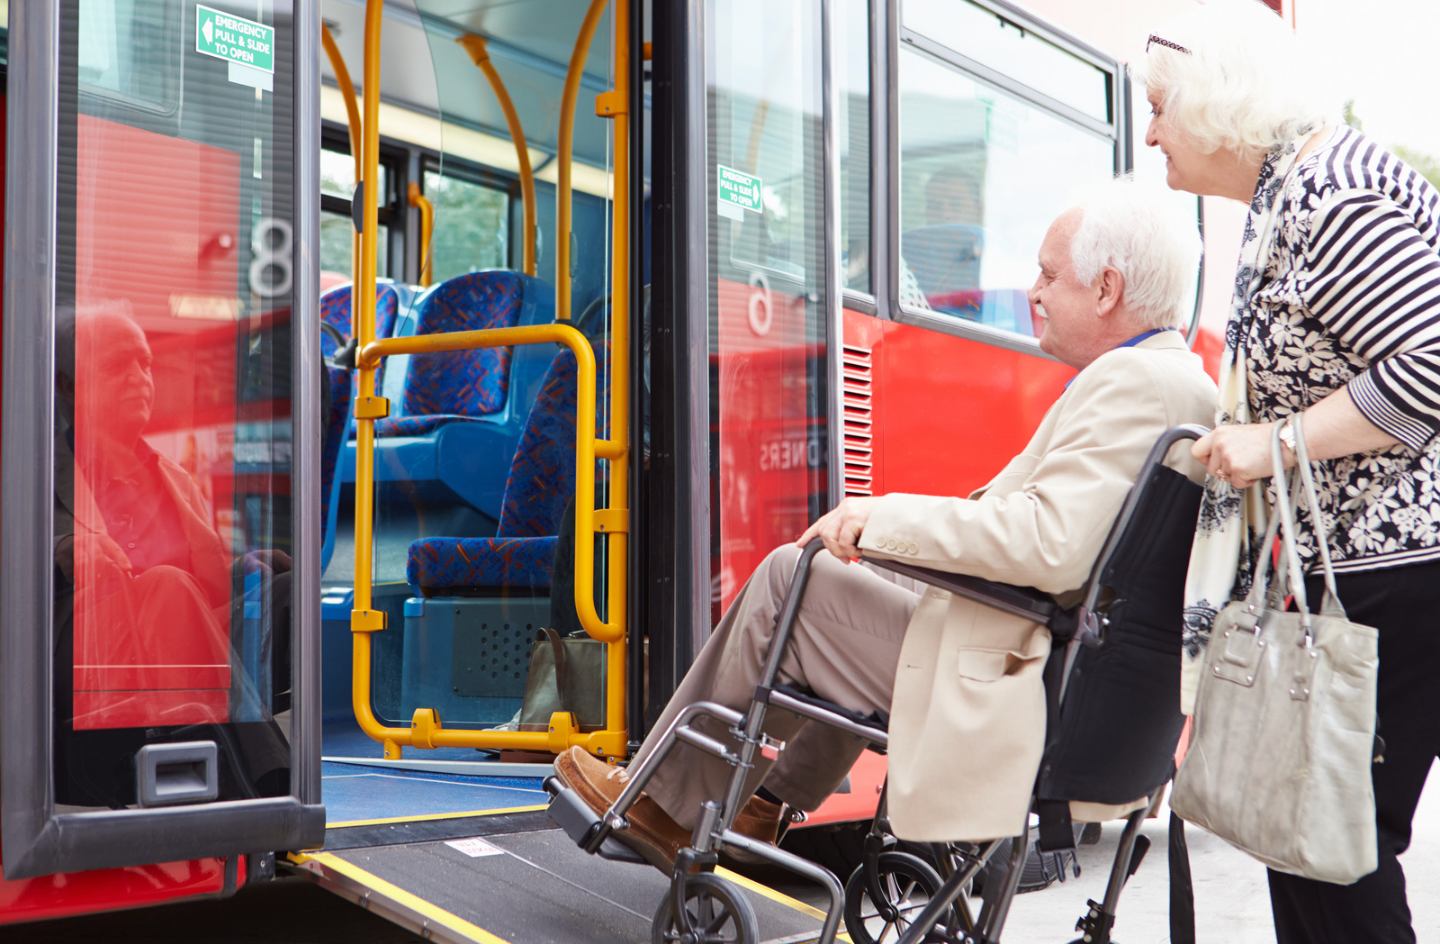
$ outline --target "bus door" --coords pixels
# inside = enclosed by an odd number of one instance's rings
[[[403,187],[425,211],[408,302],[377,342],[386,350],[374,376],[384,406],[371,420],[360,410],[349,475],[355,499],[342,502],[336,550],[323,576],[327,598],[343,599],[343,623],[326,612],[326,645],[352,662],[354,693],[333,703],[346,719],[327,717],[326,737],[338,737],[352,716],[366,735],[382,743],[386,762],[409,762],[426,751],[515,750],[539,760],[579,743],[602,757],[626,753],[625,516],[628,411],[620,389],[626,382],[629,275],[616,286],[615,201],[632,190],[615,170],[610,110],[629,113],[628,97],[613,73],[615,3],[572,4],[562,13],[533,3],[461,15],[451,3],[419,0],[415,16],[384,16],[381,84],[408,70],[379,108],[379,134],[416,144]],[[542,628],[570,637],[584,698],[572,710],[574,730],[551,734],[549,711],[521,718],[531,664]],[[362,7],[334,4],[331,30],[354,75],[364,62]],[[503,343],[434,349],[436,337],[466,331],[514,331]],[[576,425],[589,429],[594,461],[578,469]],[[412,66],[427,57],[434,79]],[[343,248],[326,268],[346,266]]]
[[[835,501],[831,414],[836,390],[828,367],[838,325],[837,248],[830,233],[824,71],[827,3],[717,0],[692,15],[681,5],[655,5],[656,183],[656,231],[654,331],[652,337],[651,460],[643,489],[649,533],[642,551],[647,569],[646,623],[676,626],[662,650],[651,639],[651,717],[656,713],[751,572],[774,547],[794,539]]]
[[[323,838],[312,672],[317,592],[313,476],[318,457],[318,330],[315,322],[316,76],[305,58],[318,41],[318,14],[288,0],[97,0],[38,0],[10,6],[6,228],[5,298],[3,460],[3,578],[0,763],[5,879],[309,846]]]

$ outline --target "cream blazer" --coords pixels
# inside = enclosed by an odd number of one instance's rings
[[[1151,447],[1164,431],[1179,424],[1213,424],[1217,389],[1178,331],[1166,331],[1130,347],[1112,349],[1079,373],[1049,410],[1029,443],[992,481],[966,498],[892,494],[878,500],[859,543],[866,555],[1040,589],[1069,601],[1087,580],[1111,526]],[[1019,834],[1024,827],[1044,741],[1045,709],[1041,672],[1050,649],[1050,635],[1043,626],[928,587],[908,626],[897,669],[889,730],[889,810],[896,836],[915,841],[978,841]],[[1203,469],[1178,445],[1168,463],[1199,481]],[[1088,803],[1080,818],[1105,816]]]

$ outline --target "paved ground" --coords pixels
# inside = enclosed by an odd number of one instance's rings
[[[244,890],[228,901],[185,904],[0,930],[0,944],[173,944],[202,941],[206,944],[408,944],[422,940],[300,879],[291,878]],[[1193,828],[1187,831],[1196,886],[1199,941],[1203,944],[1267,944],[1273,940],[1263,867],[1211,836]],[[1119,834],[1118,825],[1108,825],[1099,845],[1080,848],[1082,877],[1018,898],[1003,939],[1009,944],[1065,944],[1075,938],[1073,928],[1088,899],[1102,894]],[[1168,885],[1165,864],[1166,816],[1146,825],[1154,847],[1123,896],[1115,936],[1122,944],[1162,944],[1168,940]],[[1414,922],[1420,944],[1440,943],[1440,790],[1432,787],[1421,800],[1412,849],[1402,858],[1408,877]],[[818,904],[803,885],[787,890]]]
[[[1273,944],[1274,938],[1264,866],[1204,831],[1191,827],[1186,832],[1194,877],[1198,944]],[[1006,944],[1065,944],[1075,939],[1074,924],[1085,911],[1087,899],[1102,897],[1121,831],[1119,823],[1107,824],[1099,844],[1079,847],[1081,876],[1017,898],[1003,935]],[[1169,939],[1168,911],[1169,891],[1166,859],[1168,810],[1143,828],[1153,845],[1139,871],[1130,881],[1122,897],[1114,936],[1121,944],[1165,944]],[[1440,805],[1439,776],[1422,798],[1415,824],[1414,841],[1402,860],[1407,876],[1413,920],[1419,944],[1440,944]],[[787,892],[823,908],[823,897],[799,885],[786,887]]]

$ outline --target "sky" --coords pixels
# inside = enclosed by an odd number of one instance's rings
[[[1361,119],[1364,131],[1385,147],[1400,145],[1440,157],[1440,10],[1438,0],[1295,0],[1295,23],[1297,32],[1322,60],[1341,97],[1354,99],[1354,113]]]

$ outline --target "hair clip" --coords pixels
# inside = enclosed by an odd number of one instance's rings
[[[1187,54],[1191,54],[1191,50],[1174,42],[1165,39],[1153,33],[1148,36],[1146,48],[1147,54],[1151,45],[1156,44]]]

